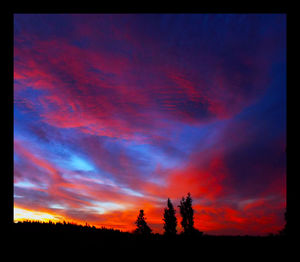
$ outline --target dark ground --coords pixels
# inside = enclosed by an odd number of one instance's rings
[[[56,252],[63,252],[73,257],[81,255],[88,256],[92,254],[96,254],[100,261],[101,254],[108,254],[112,257],[119,256],[127,253],[135,255],[139,254],[143,260],[152,256],[156,258],[161,254],[169,261],[176,259],[190,257],[199,258],[200,261],[207,257],[224,260],[225,258],[234,257],[241,261],[248,260],[266,260],[271,261],[275,259],[279,261],[289,261],[286,256],[293,251],[293,242],[286,236],[275,235],[266,237],[244,236],[216,236],[202,235],[188,236],[180,235],[170,238],[157,234],[153,234],[147,237],[140,236],[115,230],[105,229],[98,229],[88,226],[81,226],[69,224],[27,223],[16,223],[12,225],[9,241],[10,246],[17,251],[22,250],[26,253],[34,255],[37,251],[41,251],[45,256],[51,256]]]

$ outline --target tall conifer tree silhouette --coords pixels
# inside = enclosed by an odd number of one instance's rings
[[[182,197],[182,201],[181,199],[180,204],[178,207],[180,208],[180,213],[182,217],[181,225],[182,225],[185,234],[189,234],[194,233],[195,229],[194,228],[194,211],[192,207],[192,200],[191,195],[192,194],[188,193],[186,198]]]
[[[177,225],[177,219],[175,215],[175,210],[172,203],[170,199],[168,197],[168,201],[167,204],[168,208],[165,208],[164,211],[164,217],[163,219],[165,223],[164,224],[164,230],[165,230],[164,234],[168,236],[172,236],[176,235],[177,231],[176,229]]]
[[[152,229],[147,225],[144,214],[144,210],[140,210],[139,216],[138,216],[136,221],[135,223],[137,226],[136,230],[134,231],[136,234],[143,235],[150,235],[152,231]]]

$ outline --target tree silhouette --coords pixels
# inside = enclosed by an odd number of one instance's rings
[[[165,223],[164,222],[164,227],[163,227],[165,231],[164,234],[168,236],[171,236],[176,235],[177,231],[176,229],[177,225],[177,219],[175,215],[175,210],[172,203],[171,204],[171,200],[168,198],[167,204],[168,208],[165,208],[164,211],[164,217],[163,219]]]
[[[140,210],[139,216],[138,216],[136,221],[135,223],[137,226],[136,230],[133,232],[140,235],[150,235],[152,231],[152,230],[147,224],[144,215],[144,210]]]
[[[288,218],[287,214],[287,210],[286,209],[284,216],[285,216],[285,220],[284,233],[286,235],[288,231],[287,222],[287,218]]]
[[[182,217],[181,225],[182,225],[185,234],[189,234],[194,233],[195,229],[194,228],[194,211],[192,207],[192,200],[191,195],[192,194],[188,193],[186,198],[182,197],[182,201],[181,199],[180,204],[178,207],[180,208],[180,213]]]
[[[285,224],[283,229],[279,231],[279,234],[282,235],[287,235],[287,228],[288,230],[287,225],[287,208],[284,214],[285,220]]]

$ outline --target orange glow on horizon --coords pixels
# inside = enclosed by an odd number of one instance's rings
[[[108,222],[107,224],[91,223],[87,221],[76,220],[67,218],[58,214],[51,213],[43,211],[31,210],[15,206],[14,207],[14,223],[26,221],[34,221],[47,223],[51,222],[56,223],[63,222],[70,223],[78,225],[84,225],[88,224],[90,226],[96,226],[94,227],[99,228],[106,227],[104,228],[119,230],[125,232],[129,232],[133,231],[135,227],[134,224],[130,226],[123,224],[119,225],[121,224],[115,225],[113,221],[112,224]]]
[[[14,222],[30,220],[44,222],[50,222],[48,221],[56,222],[60,222],[65,220],[64,217],[60,216],[61,215],[56,215],[45,212],[38,211],[25,209],[24,208],[14,207]]]

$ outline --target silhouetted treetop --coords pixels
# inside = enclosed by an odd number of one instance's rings
[[[172,235],[176,235],[177,231],[176,229],[177,225],[177,219],[175,215],[175,211],[176,212],[170,199],[168,198],[167,204],[168,208],[165,208],[164,211],[164,219],[163,217],[164,223],[164,227],[163,227],[165,231],[164,234],[169,236]]]
[[[144,214],[144,210],[140,210],[139,217],[138,215],[136,222],[134,223],[138,226],[137,227],[134,232],[135,234],[146,235],[150,235],[152,231],[152,230],[148,225],[145,218]]]
[[[180,202],[180,204],[178,207],[180,208],[180,212],[182,219],[181,224],[184,230],[184,233],[188,234],[193,233],[194,229],[194,211],[192,207],[192,200],[191,195],[192,194],[188,193],[186,199],[184,196]]]

